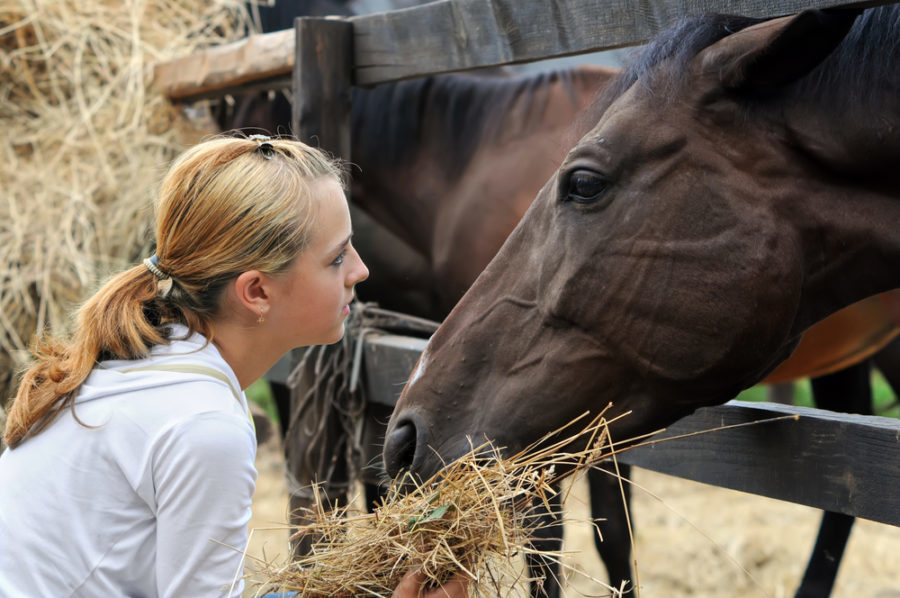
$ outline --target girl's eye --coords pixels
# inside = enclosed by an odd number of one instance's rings
[[[346,250],[343,250],[332,263],[331,265],[336,266],[341,265],[344,261],[345,256],[346,254]]]

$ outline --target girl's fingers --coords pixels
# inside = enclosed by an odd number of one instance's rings
[[[420,591],[425,581],[425,576],[417,569],[406,573],[393,592],[392,598],[466,598],[469,579],[461,574],[457,574],[442,586],[426,591]]]

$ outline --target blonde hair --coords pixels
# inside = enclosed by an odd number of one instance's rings
[[[60,411],[73,404],[76,393],[97,362],[106,359],[137,359],[147,356],[152,345],[167,343],[166,324],[178,322],[212,340],[212,319],[218,312],[222,293],[227,284],[244,271],[255,270],[273,274],[285,271],[309,241],[316,211],[310,185],[321,177],[332,177],[344,185],[344,171],[339,163],[318,150],[291,139],[253,136],[249,138],[217,137],[194,146],[174,161],[163,181],[156,206],[157,268],[171,279],[162,281],[142,263],[110,279],[77,312],[73,334],[65,340],[45,336],[37,340],[32,351],[35,363],[24,373],[8,416],[4,439],[10,448],[44,429]],[[172,287],[161,293],[163,283]]]

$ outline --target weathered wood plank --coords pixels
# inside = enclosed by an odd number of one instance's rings
[[[415,364],[427,341],[419,338],[387,334],[372,334],[365,340],[363,352],[363,369],[361,380],[367,403],[361,443],[361,461],[364,465],[361,469],[360,474],[363,480],[372,483],[377,483],[386,479],[381,454],[388,420],[395,404]]]
[[[620,461],[683,478],[843,513],[900,526],[900,420],[887,418],[835,413],[821,410],[765,403],[731,401],[725,405],[700,409],[652,438],[655,443],[621,452]],[[364,381],[370,401],[386,405],[394,405],[426,342],[422,339],[387,335],[368,339],[364,351]],[[710,431],[719,428],[779,417],[796,414],[797,418]],[[694,434],[686,438],[672,439],[682,434]]]
[[[423,75],[516,63],[642,44],[678,17],[713,12],[728,12],[760,17],[788,14],[804,8],[820,8],[849,4],[846,0],[558,0],[526,2],[519,0],[443,0],[417,7],[349,18],[354,25],[354,83],[364,86]],[[291,29],[260,35],[158,64],[155,68],[154,83],[161,93],[176,101],[188,101],[228,93],[243,85],[267,86],[272,89],[287,88],[295,57],[295,38]],[[855,3],[869,6],[892,2],[874,1]]]
[[[194,100],[215,95],[223,95],[229,91],[244,85],[252,85],[269,79],[272,86],[288,84],[294,65],[294,31],[289,29],[268,34],[252,35],[243,40],[211,48],[155,65],[153,85],[163,94],[175,101]]]
[[[293,71],[292,133],[301,141],[326,150],[349,161],[351,148],[350,139],[351,77],[353,37],[353,24],[343,19],[303,17],[297,19],[295,25],[297,54],[295,60],[298,68]]]
[[[383,405],[394,406],[427,341],[419,338],[393,335],[370,336],[365,342],[364,350],[364,380],[367,401]]]
[[[849,4],[846,0],[553,0],[534,2],[515,0],[444,0],[417,7],[354,18],[356,43],[355,52],[355,84],[363,86],[430,74],[525,62],[634,45],[644,43],[681,17],[716,12],[758,17],[771,17],[794,13],[806,8],[823,8]],[[886,2],[857,2],[856,5],[874,5]]]

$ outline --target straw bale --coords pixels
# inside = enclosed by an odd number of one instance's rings
[[[67,314],[109,274],[138,260],[152,246],[152,199],[165,167],[175,155],[213,129],[189,117],[150,87],[153,63],[189,53],[197,48],[225,43],[244,36],[251,26],[244,2],[235,0],[0,0],[0,174],[3,198],[0,207],[0,321],[0,388],[5,398],[11,394],[11,371],[21,367],[33,333],[46,327],[61,333],[69,324]]]

